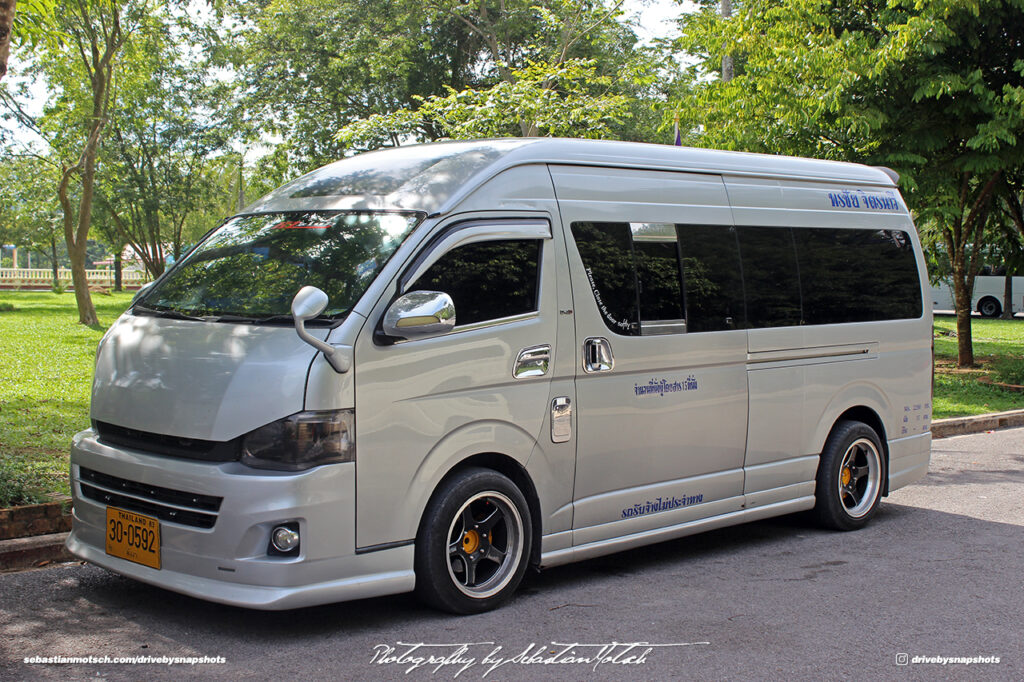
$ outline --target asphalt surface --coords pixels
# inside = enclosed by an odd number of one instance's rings
[[[1024,679],[1024,487],[1024,428],[936,440],[928,478],[888,497],[870,527],[854,533],[826,533],[793,516],[736,527],[555,569],[527,578],[514,602],[493,613],[457,618],[426,610],[408,595],[278,613],[257,612],[211,604],[140,584],[90,566],[74,564],[0,575],[0,680],[50,679],[287,678],[444,680],[489,679],[505,680],[762,679],[770,680],[929,679]],[[222,657],[224,662],[189,665],[97,663],[25,664],[25,657]],[[606,649],[604,664],[571,662],[571,656],[592,658],[611,642],[687,645]],[[1000,662],[913,663],[914,657],[977,657]],[[449,664],[413,667],[428,655],[448,658]],[[522,657],[492,668],[526,650],[536,658]],[[416,643],[446,645],[408,651]]]

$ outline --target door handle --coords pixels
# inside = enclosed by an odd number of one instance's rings
[[[547,344],[524,348],[518,354],[513,370],[513,374],[514,378],[523,378],[547,375],[550,361],[551,347]]]
[[[584,345],[584,356],[583,367],[586,373],[593,373],[605,371],[610,371],[614,366],[614,359],[611,346],[607,339],[600,337],[590,337],[585,340]]]

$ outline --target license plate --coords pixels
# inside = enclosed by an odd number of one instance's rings
[[[161,569],[160,554],[160,525],[158,519],[111,507],[106,507],[106,553],[110,555],[157,569]]]

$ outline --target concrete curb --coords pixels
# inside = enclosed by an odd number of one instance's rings
[[[56,562],[74,561],[76,559],[68,553],[64,546],[68,533],[51,534],[0,541],[0,571],[24,570]],[[948,418],[933,421],[931,427],[933,439],[977,433],[1000,429],[1024,426],[1024,409],[967,417]]]
[[[53,534],[11,539],[0,541],[0,571],[9,571],[20,570],[47,565],[51,563],[73,561],[74,557],[70,555],[65,548],[64,543],[69,534],[65,532]]]
[[[962,417],[934,420],[931,426],[933,440],[952,436],[979,433],[998,429],[1019,427],[1024,426],[1024,409],[966,417]]]

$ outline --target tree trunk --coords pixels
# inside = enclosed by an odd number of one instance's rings
[[[722,72],[721,81],[726,82],[731,81],[734,76],[734,71],[733,58],[731,54],[727,54],[722,56]],[[721,14],[722,18],[727,19],[731,18],[732,14],[732,5],[731,0],[721,0]]]
[[[973,286],[973,277],[968,284],[969,275],[966,265],[961,259],[954,259],[953,266],[953,283],[957,323],[958,349],[958,367],[963,368],[974,367],[971,321],[971,297]]]
[[[114,290],[118,292],[122,292],[122,254],[123,248],[116,252],[114,258]]]
[[[56,241],[56,236],[52,235],[50,240],[51,254],[51,262],[53,282],[53,289],[56,290],[60,288],[59,271],[59,265],[57,256]]]
[[[0,0],[0,80],[6,75],[12,29],[17,4],[16,0]]]
[[[1004,278],[1004,292],[1003,297],[1004,303],[1001,318],[1004,319],[1012,319],[1014,315],[1013,310],[1012,274],[1010,269],[1007,268]]]
[[[73,210],[68,194],[68,187],[72,175],[78,167],[65,168],[58,186],[58,197],[64,212],[63,218],[66,244],[71,265],[72,277],[80,323],[87,326],[98,325],[99,321],[90,295],[85,268],[85,261],[89,216],[81,214],[86,208],[84,198],[87,190],[83,179],[83,201],[79,208],[79,220],[76,228]],[[84,223],[84,233],[81,231]]]

